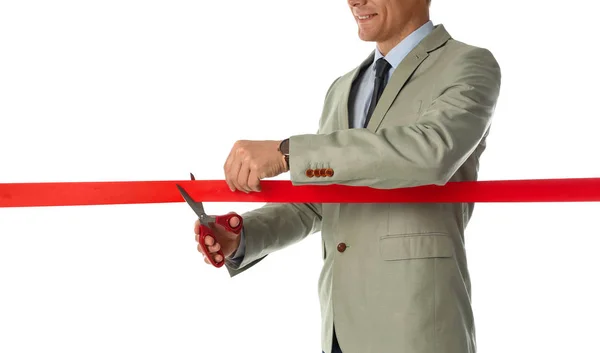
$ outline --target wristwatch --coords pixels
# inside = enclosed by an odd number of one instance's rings
[[[289,164],[289,137],[288,139],[284,139],[280,144],[278,148],[278,150],[284,157],[285,163],[286,161],[286,167],[288,171],[290,169]]]

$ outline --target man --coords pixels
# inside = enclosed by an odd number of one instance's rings
[[[429,0],[347,0],[358,27],[358,34],[362,40],[376,42],[375,50],[358,67],[335,80],[327,91],[317,134],[296,135],[282,141],[238,141],[233,147],[224,167],[226,180],[232,190],[260,192],[260,180],[288,171],[294,184],[340,184],[390,189],[477,179],[480,157],[483,152],[500,88],[501,72],[490,51],[453,40],[442,24],[435,26],[429,21]],[[252,267],[271,253],[301,240],[311,233],[321,231],[324,263],[319,283],[322,318],[322,347],[324,352],[365,353],[464,353],[476,351],[474,320],[470,302],[470,281],[464,245],[464,231],[473,211],[473,204],[462,203],[325,204],[271,204],[244,214],[244,231],[241,237],[215,228],[215,239],[207,239],[211,254],[223,249],[229,273],[234,276]]]

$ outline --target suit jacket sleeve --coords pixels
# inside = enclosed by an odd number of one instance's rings
[[[226,268],[232,277],[250,268],[265,258],[268,254],[304,239],[307,236],[321,230],[322,207],[321,203],[291,203],[287,204],[273,203],[268,203],[262,207],[242,215],[244,222],[243,237],[241,246],[232,258],[226,260]],[[339,76],[329,87],[326,94],[326,99],[335,83],[339,80]]]
[[[493,56],[487,49],[475,48],[458,57],[448,64],[448,70],[454,73],[453,78],[436,83],[442,86],[437,96],[415,124],[382,128],[376,133],[364,128],[337,131],[327,134],[312,134],[291,136],[289,144],[291,181],[296,185],[309,184],[344,184],[386,189],[433,184],[442,185],[446,183],[476,148],[488,130],[499,93],[501,75],[499,66]],[[332,168],[335,174],[330,177],[308,177],[305,170],[314,168]]]
[[[245,246],[243,258],[226,259],[226,266],[229,273],[232,277],[250,268],[265,258],[268,254],[304,239],[306,236],[321,230],[321,204],[303,203],[289,203],[285,204],[273,203],[268,203],[262,207],[242,215],[244,222],[244,238]]]

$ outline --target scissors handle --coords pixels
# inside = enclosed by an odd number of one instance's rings
[[[222,250],[218,250],[217,254],[221,255],[222,259],[220,262],[216,262],[213,258],[206,244],[205,239],[207,236],[211,236],[215,241],[216,245],[216,237],[212,233],[211,229],[207,226],[203,224],[200,224],[199,243],[210,262],[214,266],[218,268],[222,267],[225,262],[225,258]]]
[[[215,223],[220,225],[224,227],[227,231],[232,232],[239,235],[243,227],[243,221],[242,217],[238,214],[234,212],[230,212],[225,215],[215,216]],[[238,225],[234,227],[231,224],[231,220],[235,218],[239,219],[238,220]]]

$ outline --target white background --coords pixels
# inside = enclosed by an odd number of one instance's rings
[[[236,139],[275,139],[316,131],[324,95],[332,80],[360,63],[374,46],[357,39],[356,27],[344,0],[311,2],[271,0],[255,1],[1,1],[0,10],[0,182],[147,180],[182,180],[192,171],[198,179],[222,179],[222,164]],[[206,266],[195,248],[193,229],[194,215],[185,203],[172,204],[0,209],[0,352],[321,352],[317,281],[321,264],[318,234],[274,255],[243,275],[231,280],[225,270]],[[480,180],[600,176],[598,149],[598,87],[600,54],[593,54],[598,32],[593,10],[586,5],[543,1],[433,0],[433,23],[443,23],[455,39],[491,49],[503,69],[503,85],[488,145],[481,162]],[[599,352],[600,309],[598,204],[478,204],[466,234],[472,282],[479,352]],[[246,211],[261,206],[255,203],[207,203],[208,212]]]

